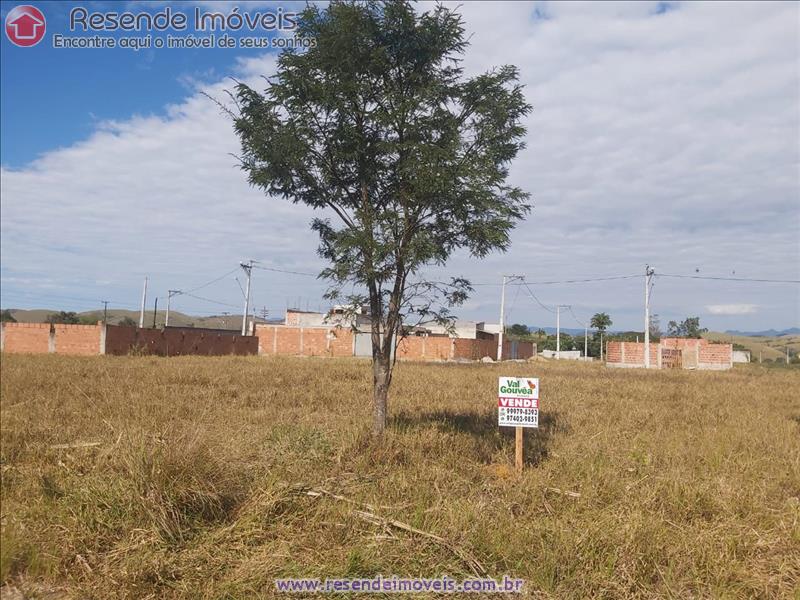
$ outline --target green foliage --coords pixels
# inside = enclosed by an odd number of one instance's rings
[[[613,323],[609,315],[605,312],[595,313],[591,319],[590,324],[591,327],[598,330],[598,331],[605,332]]]
[[[131,327],[135,327],[137,326],[137,322],[129,316],[126,316],[119,320],[117,324],[120,326]]]
[[[331,265],[320,274],[332,284],[327,297],[352,307],[368,306],[372,319],[373,359],[385,367],[387,389],[391,378],[390,355],[401,328],[426,320],[453,322],[448,308],[462,303],[472,289],[467,280],[456,278],[445,284],[423,279],[421,269],[444,264],[454,250],[465,249],[476,258],[509,247],[511,229],[529,212],[528,193],[507,183],[510,163],[524,145],[525,129],[521,122],[532,108],[526,103],[515,66],[504,66],[468,79],[459,64],[467,45],[461,16],[441,5],[421,14],[407,1],[384,2],[331,2],[327,7],[309,6],[299,15],[297,35],[316,43],[302,54],[288,49],[279,56],[277,73],[261,93],[242,83],[235,90],[238,113],[231,113],[242,147],[241,163],[251,184],[270,194],[322,211],[311,227],[320,236],[319,254]]]
[[[530,331],[527,325],[521,324],[514,324],[505,330],[509,336],[517,339],[522,338],[526,338],[530,337]]]
[[[670,321],[668,324],[668,335],[671,337],[694,338],[700,338],[702,334],[708,331],[708,328],[700,328],[700,321],[699,317],[687,317],[683,322]]]
[[[46,322],[53,324],[80,324],[80,319],[76,312],[70,311],[60,311],[47,316]]]
[[[577,349],[583,350],[583,340],[566,333],[560,333],[560,348],[562,351]],[[556,350],[558,345],[557,335],[549,335],[542,341],[537,341],[537,350]]]
[[[5,309],[0,312],[0,322],[16,323],[17,321],[9,309]]]

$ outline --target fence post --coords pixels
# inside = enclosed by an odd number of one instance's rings
[[[102,321],[99,325],[100,328],[99,333],[100,338],[99,343],[99,355],[105,355],[106,351],[106,323]]]

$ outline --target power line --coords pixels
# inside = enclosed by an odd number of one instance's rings
[[[690,275],[668,274],[658,273],[654,275],[658,277],[683,278],[688,279],[714,280],[731,281],[750,282],[773,283],[779,283],[800,284],[800,280],[763,279],[759,278],[722,277],[714,276]]]
[[[522,281],[524,282],[520,285],[524,285],[532,299],[533,299],[544,309],[551,313],[555,313],[556,311],[550,308],[541,302],[535,295],[530,288],[527,282]]]
[[[572,316],[578,324],[585,328],[589,327],[583,322],[579,320],[573,311],[572,307],[571,305],[567,305],[567,307]]]
[[[181,291],[181,293],[189,295],[192,292],[197,291],[215,283],[234,273],[238,271],[238,267],[237,267],[227,273],[208,282],[187,291]]]
[[[182,292],[182,295],[188,296],[195,299],[211,303],[234,308],[239,308],[239,306],[232,304],[195,295],[188,292]]]
[[[639,275],[623,275],[619,276],[615,276],[592,278],[549,281],[541,281],[523,282],[515,284],[513,282],[507,285],[526,285],[530,284],[535,285],[549,285],[560,284],[581,283],[613,280],[630,279],[640,277]],[[497,286],[502,285],[497,283],[471,283],[472,286]]]
[[[306,276],[318,278],[318,274],[288,270],[281,269],[268,267],[257,265],[253,265],[253,268],[263,270],[275,272]]]

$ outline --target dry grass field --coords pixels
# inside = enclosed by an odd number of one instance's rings
[[[274,596],[274,577],[399,575],[467,577],[477,572],[524,577],[526,596],[545,598],[795,598],[800,579],[800,370],[747,366],[728,372],[647,372],[574,364],[398,364],[390,402],[391,422],[385,440],[370,437],[370,377],[368,363],[355,360],[232,358],[6,356],[2,358],[2,580],[31,597],[64,598],[240,598]],[[541,429],[526,435],[526,470],[519,478],[513,471],[513,431],[496,427],[496,381],[499,375],[539,375],[542,388]]]

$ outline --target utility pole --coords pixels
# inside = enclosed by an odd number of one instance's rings
[[[180,290],[168,290],[168,294],[167,305],[165,320],[165,327],[169,326],[170,311],[171,303],[171,298],[173,295],[177,295],[181,293]]]
[[[153,327],[155,330],[156,326],[157,308],[158,301],[158,297],[156,297],[155,300],[154,304],[153,323]]]
[[[103,319],[103,323],[106,324],[107,322],[107,308],[109,301],[105,301],[105,300],[101,302],[104,304]]]
[[[251,273],[253,265],[255,261],[251,260],[247,263],[240,263],[241,268],[244,270],[247,276],[247,281],[245,295],[245,302],[242,323],[241,335],[247,335],[247,321],[249,310],[251,283]]]
[[[148,279],[149,278],[145,277],[144,282],[141,302],[139,324],[139,328],[144,328],[144,318],[146,298],[147,292]]]
[[[561,305],[557,305],[557,338],[556,359],[560,361],[560,311]]]
[[[650,316],[649,298],[651,278],[655,271],[646,264],[645,273],[645,318],[644,341],[644,368],[650,368],[650,343],[649,338]]]
[[[513,275],[503,275],[502,282],[500,317],[497,354],[497,362],[502,360],[504,329],[504,315],[505,291],[506,283],[515,279],[521,279],[523,276]]]
[[[585,334],[584,353],[584,357],[587,361],[588,359],[588,327],[585,327]]]
[[[557,333],[556,337],[557,337],[556,359],[560,361],[560,309],[563,308],[568,307],[568,305],[557,305],[556,308],[557,321],[556,324]]]

